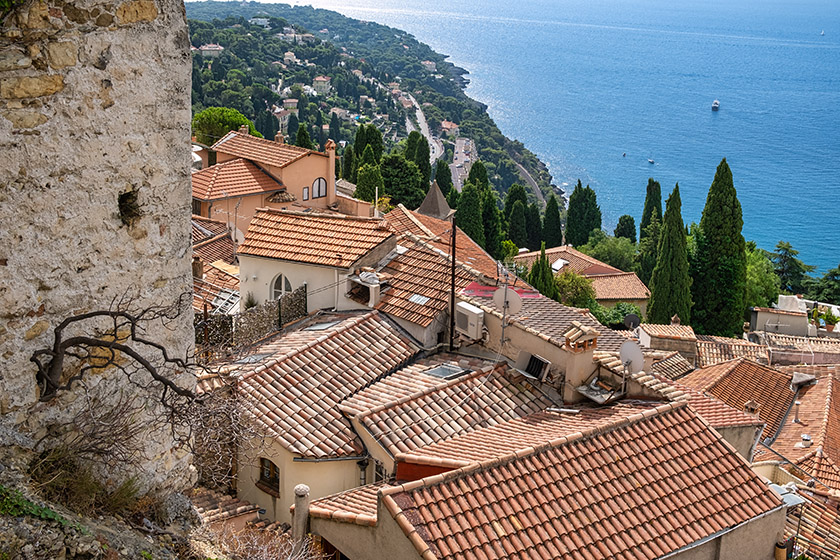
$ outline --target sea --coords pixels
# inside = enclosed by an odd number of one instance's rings
[[[840,264],[840,2],[831,0],[310,0],[297,1],[408,31],[469,73],[468,95],[484,103],[504,134],[522,142],[548,165],[556,183],[569,192],[578,179],[596,189],[605,228],[610,232],[623,213],[640,219],[649,176],[662,183],[663,201],[679,182],[684,222],[698,222],[718,163],[725,157],[730,165],[744,216],[744,237],[771,251],[779,240],[789,241],[804,260],[822,273]],[[710,110],[714,99],[720,100],[720,111]]]

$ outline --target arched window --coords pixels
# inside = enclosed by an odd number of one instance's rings
[[[292,291],[291,283],[290,283],[289,279],[282,274],[279,274],[275,279],[272,285],[272,289],[271,296],[273,300],[276,300]]]
[[[327,183],[325,179],[320,177],[313,182],[312,187],[312,198],[319,198],[327,196]]]

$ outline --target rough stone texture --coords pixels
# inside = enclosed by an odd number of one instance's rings
[[[35,349],[50,346],[55,325],[73,313],[108,308],[115,298],[132,293],[136,307],[171,304],[191,289],[190,246],[190,53],[182,0],[142,0],[105,2],[98,0],[31,0],[0,22],[0,276],[0,446],[23,437],[40,437],[48,424],[66,422],[86,401],[75,391],[48,403],[39,403],[31,355]],[[116,476],[138,475],[142,489],[173,490],[191,483],[190,455],[175,446],[165,430],[150,426],[144,444],[148,456],[139,473],[121,472]],[[172,354],[184,356],[192,351],[193,331],[190,313],[185,313],[168,325],[151,325],[145,336],[165,345]],[[92,375],[90,385],[104,395],[136,390],[116,370]],[[128,226],[120,217],[118,197],[128,191],[135,191],[141,215]],[[191,373],[181,373],[176,380],[185,387],[195,383]],[[150,399],[146,409],[153,412],[157,404]]]

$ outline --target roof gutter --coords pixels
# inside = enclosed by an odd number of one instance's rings
[[[369,458],[366,456],[350,456],[348,457],[336,457],[316,458],[294,457],[293,462],[320,463],[324,462],[347,461],[357,461]]]
[[[733,531],[751,522],[755,521],[772,514],[786,507],[784,504],[783,504],[771,510],[731,527],[724,529],[678,549],[658,558],[657,560],[663,560],[674,557],[687,551],[691,550],[716,539]]]

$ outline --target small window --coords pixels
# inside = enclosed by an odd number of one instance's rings
[[[201,201],[197,199],[194,198],[192,201],[192,214],[200,216],[201,214]]]
[[[271,461],[265,458],[260,458],[260,474],[259,483],[274,491],[279,491],[279,471],[276,465]]]
[[[312,185],[312,198],[319,198],[327,196],[327,183],[324,178],[320,177],[315,180]]]
[[[303,191],[302,198],[304,201],[309,200],[309,187],[303,187]]]
[[[272,299],[276,300],[287,294],[292,292],[292,288],[289,279],[282,274],[277,276],[272,285]]]

